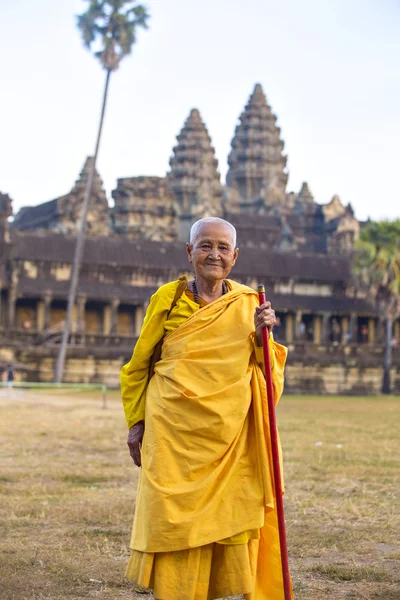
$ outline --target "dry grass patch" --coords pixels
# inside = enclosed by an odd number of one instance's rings
[[[310,568],[310,572],[326,577],[335,582],[340,582],[344,581],[355,582],[384,581],[387,577],[386,571],[381,570],[379,571],[372,567],[352,566],[338,564],[334,565],[317,565]]]
[[[77,600],[95,598],[102,600],[145,598],[123,575],[129,554],[129,536],[134,511],[137,474],[127,451],[125,422],[117,393],[111,394],[107,409],[102,411],[100,395],[96,393],[18,392],[14,399],[0,396],[0,442],[1,446],[0,505],[0,600]],[[393,398],[313,398],[285,397],[279,406],[278,417],[285,458],[286,490],[285,501],[290,559],[297,600],[345,599],[396,600],[400,599],[399,450],[397,426],[400,415],[400,402]]]
[[[346,598],[398,600],[400,596],[400,563],[396,555],[400,550],[399,460],[398,427],[400,412],[400,401],[394,398],[300,398],[290,397],[284,399],[279,409],[280,430],[285,452],[285,471],[287,483],[287,494],[285,500],[289,549],[297,598],[306,600],[328,598],[340,600]]]

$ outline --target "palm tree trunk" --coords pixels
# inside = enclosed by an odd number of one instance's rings
[[[382,386],[382,393],[386,394],[390,394],[391,390],[390,377],[390,371],[392,363],[392,347],[391,343],[392,337],[392,320],[389,316],[386,319],[385,348],[384,363],[384,370]]]
[[[109,82],[111,71],[107,69],[107,72],[104,89],[101,114],[93,160],[89,174],[84,196],[75,249],[73,266],[70,284],[65,324],[56,365],[55,374],[55,379],[56,383],[62,383],[63,377],[66,355],[71,326],[73,309],[75,302],[81,264],[83,254],[86,226],[86,222],[95,170],[104,119],[108,90]]]

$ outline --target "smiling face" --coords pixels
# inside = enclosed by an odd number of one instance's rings
[[[239,252],[238,248],[234,248],[234,242],[232,232],[229,226],[219,223],[204,223],[199,228],[192,244],[186,244],[187,253],[189,262],[193,265],[196,277],[209,281],[216,281],[225,279],[229,274],[235,263]]]

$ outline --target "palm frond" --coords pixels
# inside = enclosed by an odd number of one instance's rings
[[[137,3],[137,0],[86,0],[90,3],[87,11],[77,17],[78,27],[81,31],[83,42],[85,46],[92,50],[106,70],[116,70],[124,57],[131,53],[133,47],[136,42],[138,29],[148,27],[149,15],[145,6]]]
[[[369,298],[381,306],[395,318],[398,316],[400,303],[400,219],[394,221],[370,222],[361,232],[360,237],[356,245],[356,251],[353,263],[353,275],[359,287],[365,290]]]

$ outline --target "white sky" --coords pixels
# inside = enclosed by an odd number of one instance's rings
[[[400,68],[400,0],[183,0],[150,0],[146,3],[152,14],[149,30],[141,32],[133,54],[124,60],[119,71],[111,77],[110,94],[98,167],[109,197],[118,177],[141,175],[165,175],[175,139],[191,108],[198,107],[211,135],[223,178],[227,168],[226,162],[236,122],[256,82],[261,83],[281,126],[290,174],[288,190],[299,190],[302,181],[307,181],[318,203],[327,203],[336,192],[345,203],[351,202],[359,219],[400,217]],[[1,109],[0,114],[0,189],[14,200],[14,209],[47,201],[70,191],[87,155],[93,153],[104,75],[98,63],[82,45],[74,18],[87,4],[77,0],[0,0]]]

